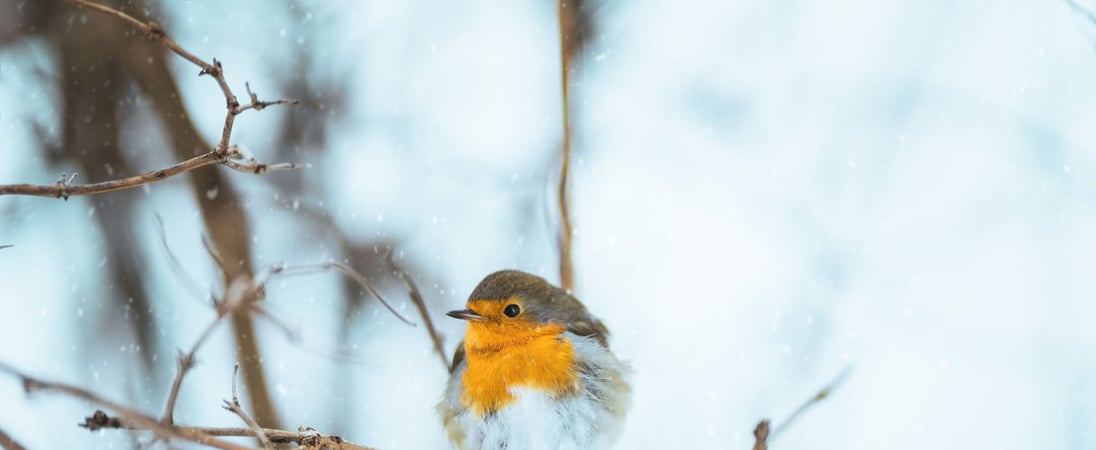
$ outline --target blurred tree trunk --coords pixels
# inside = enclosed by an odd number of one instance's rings
[[[118,145],[117,106],[127,84],[135,81],[154,106],[172,146],[173,159],[181,160],[209,150],[212,146],[204,141],[191,120],[182,102],[182,97],[165,60],[170,55],[161,47],[141,38],[134,30],[117,19],[55,1],[51,35],[60,48],[60,67],[65,96],[65,156],[82,165],[87,181],[99,181],[132,174]],[[238,195],[219,168],[212,167],[188,174],[192,192],[200,208],[207,235],[225,263],[222,283],[225,287],[236,277],[252,277],[250,224]],[[94,198],[106,209],[97,215],[108,238],[111,258],[119,263],[112,266],[116,284],[125,290],[125,296],[117,296],[115,301],[132,301],[133,319],[138,328],[138,340],[144,348],[151,348],[154,325],[142,315],[150,309],[143,278],[136,269],[140,263],[134,259],[139,253],[126,231],[133,224],[133,201],[137,191],[108,194]],[[236,347],[253,416],[264,427],[281,428],[267,388],[252,319],[247,313],[232,317]],[[143,0],[102,2],[141,18],[148,5]]]
[[[125,44],[123,31],[116,21],[95,15],[89,16],[86,23],[67,20],[74,10],[55,3],[50,30],[58,49],[62,103],[63,139],[60,156],[78,166],[81,180],[105,180],[132,173],[119,145],[118,106],[124,97],[126,89],[124,78],[125,67],[118,54]],[[127,191],[89,199],[95,206],[94,216],[104,236],[106,259],[104,280],[107,284],[108,300],[114,306],[103,310],[124,312],[118,316],[104,317],[105,321],[122,320],[122,328],[133,327],[141,360],[147,372],[154,370],[153,357],[160,348],[148,296],[149,291],[139,268],[145,265],[139,245],[132,232],[139,191]],[[106,345],[102,341],[89,345]]]

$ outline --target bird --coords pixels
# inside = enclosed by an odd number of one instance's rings
[[[447,312],[448,316],[467,321],[466,332],[453,357],[444,396],[437,406],[449,440],[459,450],[596,449],[610,447],[620,432],[631,401],[630,365],[620,360],[608,347],[609,331],[601,321],[589,313],[584,305],[568,292],[533,274],[515,270],[502,270],[487,275],[471,293],[465,309]]]

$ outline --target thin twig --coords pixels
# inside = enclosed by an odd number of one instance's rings
[[[1096,12],[1081,5],[1074,0],[1064,0],[1075,12],[1084,16],[1088,20],[1096,26]]]
[[[371,293],[384,307],[401,321],[411,326],[416,326],[415,322],[412,321],[394,308],[380,293],[365,276],[356,270],[342,263],[333,261],[329,262],[312,265],[296,266],[275,266],[268,269],[270,277],[279,276],[291,276],[300,275],[324,271],[333,269],[340,272],[354,280],[361,286]]]
[[[770,433],[773,438],[778,436],[784,431],[804,412],[812,406],[824,400],[838,387],[845,381],[851,372],[853,366],[849,365],[844,368],[833,380],[805,402],[791,414],[778,426]]]
[[[167,237],[166,227],[162,218],[158,212],[154,214],[157,224],[157,229],[160,239],[161,245],[168,258],[169,263],[172,267],[172,271],[177,277],[182,278],[181,282],[191,293],[196,298],[204,297],[205,293],[199,289],[199,283],[194,279],[186,268],[178,259],[168,244]]]
[[[26,392],[41,391],[55,391],[90,402],[115,412],[134,428],[148,430],[165,439],[179,439],[198,443],[223,450],[244,450],[249,448],[222,441],[198,430],[172,426],[164,424],[149,416],[131,408],[103,398],[96,394],[84,389],[62,383],[47,382],[27,375],[5,364],[0,363],[0,371],[6,372],[20,379]]]
[[[0,430],[0,446],[7,450],[24,450],[26,449],[13,438],[2,430]]]
[[[224,317],[236,312],[251,301],[250,296],[253,290],[242,287],[232,288],[241,285],[246,282],[234,280],[223,300],[218,303],[217,316],[205,327],[188,352],[180,354],[177,360],[177,372],[172,384],[161,421],[167,425],[172,425],[174,421],[173,415],[176,402],[181,390],[182,381],[187,372],[193,367],[197,351],[201,347]]]
[[[845,367],[833,380],[800,406],[786,419],[778,426],[771,429],[771,424],[769,419],[764,419],[759,422],[755,428],[754,433],[755,439],[753,450],[767,450],[768,440],[771,438],[776,438],[780,433],[784,431],[805,411],[810,407],[826,399],[837,387],[843,383],[851,371],[851,365]]]
[[[450,366],[449,359],[445,351],[441,336],[437,331],[431,319],[423,298],[420,291],[408,273],[393,260],[391,247],[389,248],[385,257],[386,261],[394,272],[404,281],[409,290],[409,296],[422,318],[428,333],[432,341],[435,352],[441,359],[444,369],[448,370]]]
[[[238,400],[237,389],[237,381],[239,369],[239,364],[234,364],[234,370],[231,384],[232,402],[224,400],[224,408],[234,413],[254,432],[264,449],[271,450],[274,448],[272,443],[258,423],[244,411]]]
[[[201,234],[201,240],[203,247],[216,264],[222,278],[227,276],[228,273],[232,273],[228,269],[223,258],[217,250],[213,247],[212,243],[205,234]]]
[[[2,249],[14,247],[14,244],[3,244],[5,245],[0,245],[0,249]]]

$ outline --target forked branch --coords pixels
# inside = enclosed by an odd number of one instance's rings
[[[199,75],[209,75],[216,81],[225,98],[227,109],[220,140],[209,152],[164,168],[125,178],[82,185],[73,185],[78,174],[64,174],[55,183],[46,185],[24,184],[0,185],[0,195],[23,195],[59,198],[67,200],[70,196],[91,195],[132,188],[153,183],[209,165],[220,164],[242,172],[259,174],[275,170],[294,169],[308,166],[300,163],[264,164],[250,157],[244,158],[237,148],[229,143],[233,128],[235,117],[247,110],[261,110],[271,105],[296,104],[297,100],[287,99],[263,101],[246,85],[250,103],[241,105],[225,79],[221,62],[215,59],[208,63],[186,50],[166,34],[156,22],[144,22],[116,9],[86,0],[66,0],[70,3],[94,10],[117,18],[140,30],[145,37],[194,64],[200,68]]]

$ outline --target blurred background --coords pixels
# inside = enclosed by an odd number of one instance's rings
[[[612,329],[612,347],[635,366],[634,402],[619,448],[750,448],[756,420],[770,416],[778,423],[846,367],[853,370],[840,388],[771,442],[771,449],[1096,448],[1096,28],[1096,2],[1064,1],[585,1],[570,4],[571,171],[576,295]],[[175,359],[215,317],[208,296],[224,291],[225,276],[200,244],[205,235],[238,275],[271,266],[342,261],[371,277],[393,304],[420,324],[402,324],[353,283],[331,272],[280,279],[268,286],[264,307],[278,322],[246,315],[219,324],[184,383],[175,421],[187,425],[238,426],[238,419],[219,405],[230,396],[232,365],[241,360],[245,405],[263,424],[291,429],[304,425],[387,450],[447,446],[434,406],[448,377],[402,284],[383,259],[387,253],[416,280],[451,353],[464,325],[446,317],[491,270],[517,267],[559,282],[556,196],[562,137],[560,24],[554,2],[304,1],[148,1],[112,2],[139,18],[158,22],[184,47],[204,59],[218,58],[238,96],[246,83],[263,99],[296,98],[302,103],[240,115],[232,141],[267,163],[303,161],[312,168],[254,176],[212,166],[140,189],[64,200],[0,196],[0,252],[0,361],[46,379],[71,382],[159,417],[175,370]],[[118,21],[56,0],[0,1],[0,183],[51,183],[63,172],[79,172],[78,183],[108,180],[159,168],[207,150],[220,136],[225,104],[215,82]],[[0,428],[30,448],[125,448],[152,442],[148,434],[91,433],[74,426],[95,407],[60,394],[25,394],[15,377],[0,376]]]

